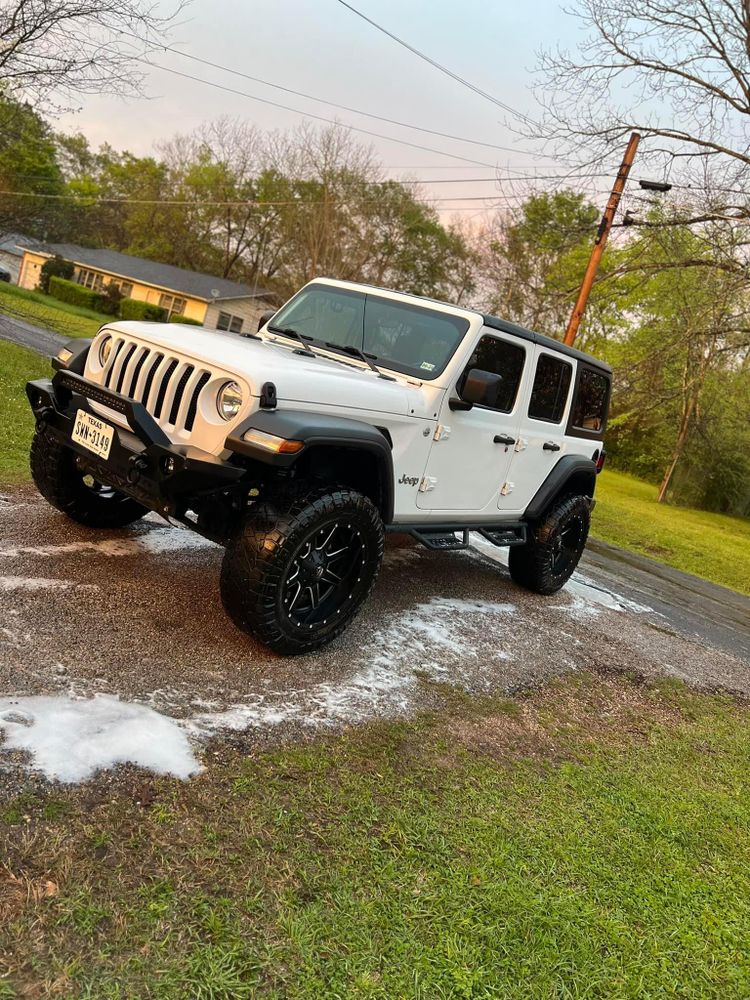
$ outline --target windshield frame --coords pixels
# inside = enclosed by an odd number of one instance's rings
[[[381,356],[375,356],[364,350],[364,343],[360,344],[360,349],[375,362],[378,368],[387,371],[392,371],[418,381],[433,381],[441,376],[446,370],[464,342],[465,338],[471,327],[471,320],[466,316],[420,303],[405,301],[382,292],[340,286],[320,281],[312,281],[297,292],[278,310],[269,323],[269,332],[276,337],[285,337],[284,333],[272,328],[279,326],[290,326],[294,329],[294,323],[284,319],[284,315],[299,299],[305,293],[317,290],[339,293],[344,296],[362,298],[365,311],[369,299],[390,306],[401,307],[408,311],[444,318],[455,326],[458,338],[453,348],[447,354],[443,363],[430,372],[400,364],[396,360]],[[359,362],[364,366],[365,362],[337,347],[324,347],[335,356],[344,353],[350,361]],[[299,343],[295,338],[289,337],[290,343]],[[302,334],[303,343],[310,338]]]

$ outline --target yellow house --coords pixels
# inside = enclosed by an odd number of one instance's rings
[[[95,249],[69,244],[34,244],[20,247],[23,253],[18,282],[21,287],[34,289],[38,287],[42,264],[54,256],[59,256],[75,265],[73,280],[85,287],[100,291],[113,282],[123,295],[164,308],[169,318],[178,315],[194,320],[207,327],[239,333],[255,330],[260,316],[269,306],[270,293],[260,288],[253,288],[225,279],[105,249]]]

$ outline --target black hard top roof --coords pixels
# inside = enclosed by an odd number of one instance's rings
[[[491,315],[483,315],[484,324],[489,327],[507,333],[532,342],[556,352],[561,353],[598,368],[611,375],[612,369],[608,364],[590,355],[575,348],[566,345],[556,339],[528,329],[519,325]]]

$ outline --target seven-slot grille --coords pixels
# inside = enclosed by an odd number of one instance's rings
[[[200,393],[212,375],[209,371],[159,349],[139,344],[116,336],[111,352],[101,375],[103,386],[144,404],[145,408],[161,424],[177,430],[191,431],[195,420]]]

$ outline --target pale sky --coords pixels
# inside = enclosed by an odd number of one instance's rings
[[[333,0],[275,0],[265,3],[236,0],[194,0],[173,32],[170,44],[188,53],[291,88],[406,122],[507,147],[510,151],[490,149],[412,131],[321,105],[199,64],[170,52],[150,57],[172,69],[351,124],[484,162],[487,166],[474,166],[448,157],[361,135],[360,140],[371,143],[393,177],[404,174],[425,179],[490,178],[520,168],[542,170],[551,164],[506,125],[512,119],[498,107],[428,65]],[[540,47],[575,46],[581,27],[553,0],[494,0],[464,0],[459,4],[441,0],[352,0],[353,6],[500,100],[533,117],[540,113],[532,92],[536,54]],[[146,99],[86,98],[81,111],[67,114],[58,123],[63,130],[82,131],[94,146],[104,142],[141,154],[152,152],[154,142],[192,129],[204,121],[224,115],[238,116],[266,129],[291,129],[305,117],[154,69],[147,70]],[[440,199],[483,196],[518,197],[518,186],[478,182],[429,185],[425,193]],[[439,203],[441,215],[458,206],[468,218],[490,203],[452,200]]]

